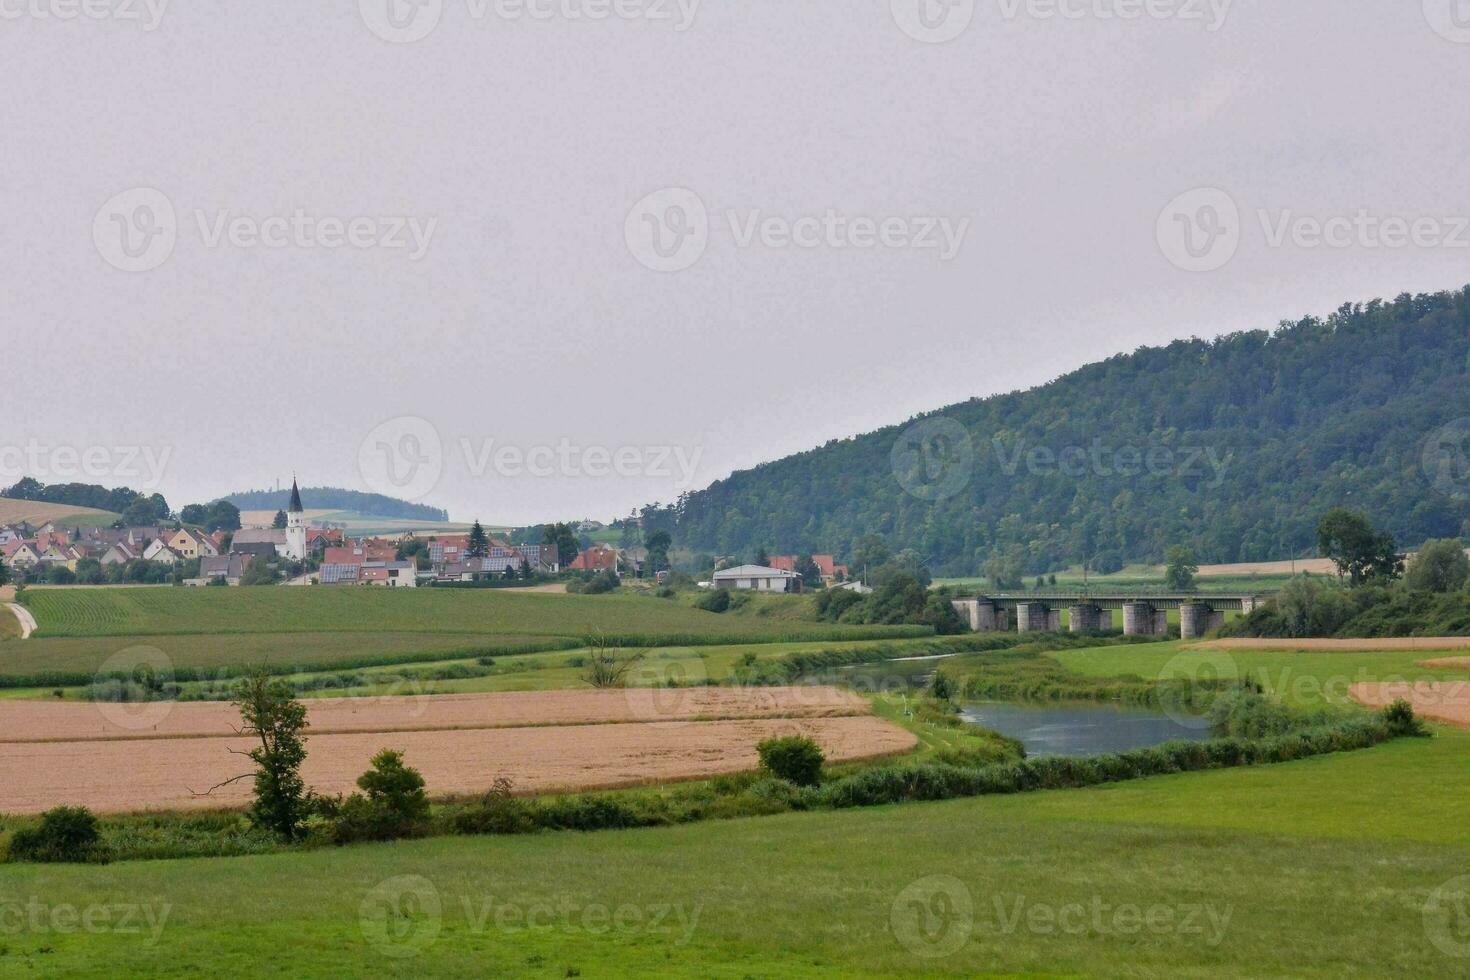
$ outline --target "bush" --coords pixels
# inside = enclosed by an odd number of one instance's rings
[[[1411,705],[1407,700],[1399,698],[1382,711],[1382,716],[1385,726],[1395,735],[1420,736],[1428,735],[1427,731],[1417,718]]]
[[[340,843],[389,840],[415,835],[424,829],[430,811],[423,776],[415,769],[404,765],[402,753],[385,749],[372,758],[370,768],[356,782],[366,795],[354,794],[341,804],[332,828],[333,841]]]
[[[822,767],[825,761],[822,751],[815,741],[806,736],[784,736],[763,741],[757,746],[762,770],[779,779],[785,780],[797,786],[814,786],[820,781]]]
[[[696,599],[693,605],[699,609],[714,613],[724,613],[730,608],[731,600],[729,591],[725,589],[716,589]]]
[[[496,780],[494,787],[478,801],[455,815],[450,823],[454,831],[461,834],[516,834],[527,833],[535,829],[535,823],[528,805],[515,797],[509,780],[502,778]]]
[[[595,575],[582,586],[581,593],[587,595],[594,595],[610,593],[619,587],[620,581],[616,575],[611,572],[605,571]]]
[[[97,819],[91,811],[84,807],[61,806],[48,811],[42,815],[39,825],[22,829],[13,834],[8,854],[11,861],[93,863],[103,863],[110,859],[110,853],[102,841]]]

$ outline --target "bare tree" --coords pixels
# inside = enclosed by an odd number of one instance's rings
[[[587,635],[584,640],[589,652],[585,674],[585,679],[595,688],[609,688],[622,686],[629,670],[646,655],[646,650],[628,651],[615,645],[603,632]]]

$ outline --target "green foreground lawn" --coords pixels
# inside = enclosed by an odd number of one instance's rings
[[[458,838],[240,859],[140,863],[101,868],[0,867],[0,895],[13,904],[34,897],[43,910],[5,938],[0,970],[23,975],[460,976],[680,976],[753,977],[1034,973],[1109,976],[1470,976],[1470,960],[1449,955],[1453,922],[1422,912],[1434,889],[1470,871],[1470,826],[1457,815],[1470,793],[1469,736],[1449,735],[1262,769],[1188,774],[1099,789],[712,823],[659,830],[505,838]],[[67,933],[55,924],[61,909],[137,905],[142,933]],[[158,920],[168,911],[155,943],[142,910]]]
[[[1175,775],[1096,788],[697,824],[666,829],[503,838],[453,838],[232,859],[129,863],[97,868],[0,865],[0,975],[339,976],[723,977],[1056,975],[1192,977],[1470,976],[1470,931],[1459,916],[1470,894],[1470,735],[1435,726],[1435,736],[1281,765]],[[1422,654],[1229,652],[1242,668],[1267,667],[1271,688],[1304,705],[1334,698],[1292,686],[1306,676],[1320,693],[1336,675],[1405,671]],[[1056,653],[1063,664],[1088,673],[1157,676],[1180,657],[1206,655],[1161,644]],[[80,915],[125,908],[130,929],[82,929]]]

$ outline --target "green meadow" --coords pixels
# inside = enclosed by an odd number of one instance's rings
[[[0,923],[24,923],[1,938],[0,974],[192,976],[205,971],[304,976],[748,977],[1021,975],[1203,977],[1470,976],[1470,942],[1457,916],[1470,872],[1470,824],[1462,816],[1470,791],[1470,735],[1433,725],[1433,736],[1276,765],[1163,776],[1094,788],[720,821],[646,830],[439,839],[235,858],[129,862],[103,867],[0,865]],[[1265,671],[1269,688],[1305,706],[1335,699],[1295,683],[1302,676],[1327,693],[1335,677],[1410,674],[1416,654],[1352,653],[1309,655],[1229,651],[1243,671]],[[1073,672],[1095,676],[1172,676],[1182,657],[1219,666],[1219,654],[1154,644],[1064,651],[1053,655]],[[67,931],[72,910],[131,908],[137,930]],[[732,664],[748,650],[694,648],[688,651]],[[530,655],[548,675],[569,652]],[[902,720],[893,699],[879,699],[876,710]]]
[[[620,594],[596,596],[514,593],[499,590],[320,588],[152,589],[58,589],[29,591],[24,599],[40,625],[37,637],[161,636],[181,634],[378,632],[579,637],[595,631],[626,636],[717,641],[861,638],[929,632],[912,628],[849,627],[806,620],[806,601],[796,597],[783,601],[769,596],[736,613],[716,614],[693,608],[688,595],[670,599]]]

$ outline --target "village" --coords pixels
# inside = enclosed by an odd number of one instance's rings
[[[544,528],[541,542],[517,542],[488,533],[478,523],[467,533],[413,533],[352,537],[342,527],[316,526],[310,519],[294,480],[288,505],[269,525],[211,530],[182,523],[102,527],[70,525],[64,520],[0,525],[0,561],[18,581],[47,585],[168,584],[196,587],[282,584],[408,588],[436,585],[533,583],[555,578],[606,578],[617,583],[626,578],[664,584],[671,573],[666,557],[651,556],[648,547],[583,546],[555,539],[554,526]],[[761,555],[754,565],[730,557],[716,560],[711,577],[698,583],[703,588],[796,594],[812,587],[838,587],[868,592],[833,555]],[[585,521],[578,531],[602,527]]]

